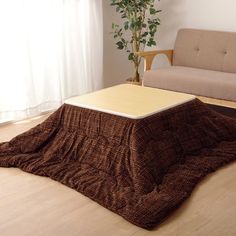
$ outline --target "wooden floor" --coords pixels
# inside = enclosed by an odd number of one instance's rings
[[[61,184],[47,178],[35,176],[31,174],[25,173],[17,169],[10,169],[0,168],[0,235],[3,236],[55,236],[111,236],[115,235],[120,236],[147,236],[151,235],[160,236],[232,236],[236,235],[236,162],[226,167],[207,177],[195,190],[191,197],[186,203],[161,225],[153,231],[147,231],[131,224],[119,216],[102,207],[96,203],[77,192]],[[44,117],[39,118],[0,127],[0,141],[5,141],[43,121]]]

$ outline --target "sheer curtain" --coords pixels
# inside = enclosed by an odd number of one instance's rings
[[[0,122],[25,118],[31,116],[50,110],[57,108],[67,98],[72,96],[79,95],[101,88],[103,84],[102,81],[103,35],[102,24],[102,0],[0,0]]]

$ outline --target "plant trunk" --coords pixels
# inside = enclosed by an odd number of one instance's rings
[[[140,82],[140,78],[139,71],[138,72],[139,67],[135,62],[134,64],[134,72],[133,81],[136,82]]]
[[[133,40],[133,46],[132,44],[133,53],[135,53],[139,51],[140,45],[139,39],[140,29],[138,29],[135,25],[132,38]],[[139,56],[135,55],[134,58],[133,63],[134,61],[134,75],[133,80],[134,82],[138,82],[138,83],[140,82],[139,67]],[[137,12],[135,9],[134,15],[134,19],[137,20],[138,17]],[[136,5],[136,0],[135,3]]]

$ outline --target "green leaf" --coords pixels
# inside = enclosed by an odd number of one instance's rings
[[[124,48],[124,45],[122,41],[120,41],[116,43],[118,49],[121,50]]]
[[[129,22],[127,20],[124,24],[124,29],[127,30],[128,30],[129,26]]]
[[[156,46],[156,41],[151,37],[148,42],[147,45],[147,46],[151,47],[152,46]]]
[[[112,25],[113,32],[112,32],[116,45],[119,50],[124,50],[128,55],[128,59],[134,62],[138,60],[136,55],[134,53],[135,50],[139,50],[140,47],[144,47],[147,45],[151,47],[157,45],[155,38],[160,21],[157,14],[162,11],[157,9],[155,4],[157,0],[110,0],[110,5],[115,9],[117,13],[120,17],[122,22],[120,26],[114,23]]]
[[[148,32],[144,32],[141,36],[143,38],[147,36],[148,34]]]
[[[157,12],[156,9],[152,8],[150,8],[149,11],[151,15],[157,14],[155,13]]]
[[[128,60],[134,60],[134,53],[130,53],[128,56]]]

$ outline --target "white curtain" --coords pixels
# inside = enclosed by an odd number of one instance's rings
[[[21,119],[54,109],[61,105],[66,98],[99,89],[103,86],[102,79],[103,40],[102,19],[102,0],[0,0],[0,122]]]

